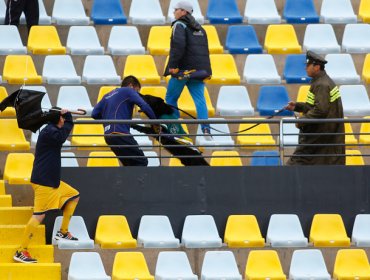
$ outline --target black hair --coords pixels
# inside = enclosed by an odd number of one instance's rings
[[[60,119],[61,113],[61,108],[56,106],[54,106],[49,110],[48,115],[48,119],[51,123],[55,124],[58,124]]]
[[[130,75],[126,77],[122,80],[121,87],[126,87],[130,85],[134,86],[132,87],[137,87],[141,88],[141,85],[139,81],[135,76],[131,75]]]

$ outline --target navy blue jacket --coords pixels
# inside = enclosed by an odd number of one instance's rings
[[[70,113],[66,113],[64,126],[61,128],[57,127],[55,124],[49,123],[39,134],[36,146],[35,157],[31,178],[31,182],[37,184],[54,188],[58,188],[60,184],[61,172],[61,149],[63,144],[67,139],[73,127],[72,115]]]
[[[134,105],[138,105],[143,112],[151,119],[156,119],[156,117],[150,106],[142,99],[136,91],[128,87],[122,87],[114,90],[104,96],[101,100],[94,108],[92,112],[92,118],[96,119],[100,119],[131,120],[133,113]],[[130,128],[130,124],[104,124],[104,130],[105,134],[110,134],[115,132],[129,134]]]

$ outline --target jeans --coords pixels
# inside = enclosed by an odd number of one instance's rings
[[[208,119],[208,111],[204,95],[204,90],[205,86],[203,81],[192,79],[186,80],[188,79],[179,80],[175,78],[171,77],[169,81],[166,96],[166,103],[178,107],[177,103],[182,91],[185,86],[187,86],[195,104],[197,113],[197,119]],[[205,128],[209,130],[209,124],[200,124],[203,132]],[[177,109],[175,113],[178,119],[180,115]]]

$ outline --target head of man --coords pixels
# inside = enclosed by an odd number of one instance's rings
[[[315,53],[311,51],[308,51],[306,54],[306,70],[307,74],[309,77],[313,77],[317,76],[319,72],[325,69],[325,65],[327,62],[324,58]]]
[[[191,3],[187,1],[180,1],[176,3],[174,7],[174,16],[176,20],[187,14],[192,14],[193,12],[193,7]]]
[[[129,87],[133,89],[138,92],[140,91],[141,87],[140,81],[134,76],[131,75],[124,78],[121,84],[121,87]]]
[[[48,115],[49,121],[54,124],[60,128],[63,127],[65,119],[65,113],[68,111],[58,107],[54,106],[49,110]]]

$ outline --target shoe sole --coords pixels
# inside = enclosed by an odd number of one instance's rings
[[[23,263],[37,263],[37,261],[25,261],[21,259],[16,257],[17,256],[13,256],[13,259],[18,262]]]
[[[78,239],[76,240],[66,239],[59,237],[55,237],[53,238],[57,241],[63,240],[61,241],[78,241]]]

